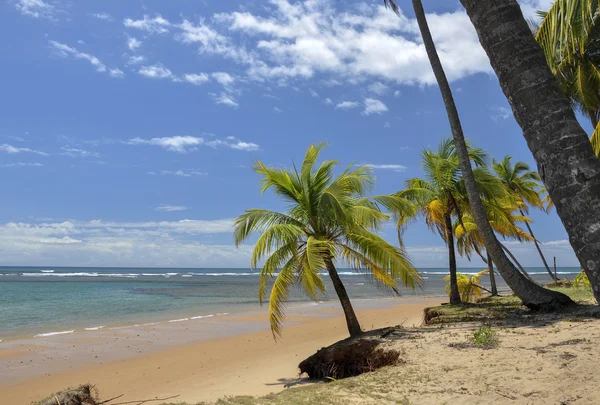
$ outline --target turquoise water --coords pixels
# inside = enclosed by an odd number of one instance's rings
[[[133,324],[187,317],[207,316],[239,311],[250,308],[258,308],[257,289],[258,273],[247,269],[173,269],[139,268],[80,268],[0,267],[0,339],[18,336],[28,336],[120,324]],[[392,296],[372,285],[365,277],[346,270],[339,270],[351,298],[360,299]],[[423,291],[416,292],[401,290],[402,295],[433,295],[444,294],[445,282],[443,278],[448,272],[444,269],[421,269],[425,282]],[[529,273],[537,280],[545,282],[550,279],[542,268],[528,268]],[[559,268],[561,278],[573,278],[578,272],[578,268]],[[300,302],[309,300],[295,288],[290,297],[290,302]],[[479,269],[460,269],[465,273],[475,273]],[[334,290],[325,275],[328,291]],[[337,299],[332,292],[325,300]],[[507,287],[499,280],[499,288]]]

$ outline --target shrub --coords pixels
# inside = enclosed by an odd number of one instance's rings
[[[473,341],[474,344],[485,348],[493,348],[499,346],[499,339],[496,333],[488,326],[482,326],[474,332]]]

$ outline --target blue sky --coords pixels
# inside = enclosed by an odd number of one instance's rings
[[[259,179],[249,167],[258,159],[270,165],[286,165],[299,160],[310,143],[329,141],[324,157],[338,159],[344,165],[354,163],[373,165],[377,178],[376,193],[397,192],[407,178],[420,176],[419,154],[423,148],[433,147],[450,134],[445,114],[408,1],[400,1],[403,13],[400,18],[382,7],[382,1],[342,2],[333,0],[222,2],[196,1],[133,1],[1,0],[0,29],[2,88],[0,95],[0,172],[4,190],[0,205],[0,265],[247,267],[251,245],[233,248],[230,220],[250,207],[285,208],[272,196],[259,194]],[[498,158],[508,154],[533,165],[533,160],[469,21],[457,1],[426,1],[431,28],[452,85],[468,138]],[[407,232],[404,240],[417,267],[446,267],[447,254],[441,239],[417,222]],[[560,265],[578,265],[556,214],[533,213],[534,227],[549,257],[556,255]],[[510,244],[521,261],[530,267],[540,264],[533,247]],[[549,0],[522,1],[526,16],[549,6]],[[384,235],[394,242],[395,232],[391,226]],[[480,266],[481,262],[461,260],[460,265]]]

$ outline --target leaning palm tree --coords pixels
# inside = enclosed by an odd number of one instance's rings
[[[522,300],[523,304],[531,308],[556,308],[573,303],[566,295],[545,289],[537,285],[523,276],[511,262],[504,252],[489,223],[479,194],[468,154],[468,150],[457,110],[450,87],[428,26],[426,17],[421,0],[412,0],[413,6],[418,24],[422,35],[426,51],[443,98],[456,148],[470,204],[475,220],[493,260],[504,279],[516,295]],[[396,0],[384,0],[385,4],[391,6],[398,14],[399,8]],[[466,8],[475,4],[466,0],[460,0]]]
[[[536,34],[536,39],[544,51],[548,65],[556,78],[563,92],[572,102],[574,109],[589,117],[594,129],[591,140],[595,153],[600,157],[600,13],[598,0],[556,0],[548,12],[539,12],[543,19]]]
[[[470,207],[461,173],[459,161],[453,140],[447,138],[441,142],[436,152],[425,150],[422,154],[422,166],[425,173],[425,178],[415,178],[407,180],[405,184],[406,188],[396,194],[400,198],[410,200],[415,206],[418,211],[405,211],[405,215],[401,215],[398,224],[400,231],[404,229],[409,221],[417,215],[422,216],[430,229],[437,232],[448,246],[449,256],[450,288],[450,304],[457,304],[461,302],[456,275],[457,271],[453,219],[462,217],[465,213],[470,211]],[[505,191],[500,182],[490,174],[485,166],[486,154],[481,149],[469,147],[469,157],[478,167],[473,172],[480,192],[491,198],[501,198],[506,196]]]
[[[562,92],[547,64],[544,54],[535,40],[516,0],[460,0],[476,30],[481,44],[489,58],[503,91],[510,103],[516,120],[523,130],[523,135],[537,163],[538,171],[545,185],[569,236],[570,243],[592,284],[595,298],[600,301],[600,216],[600,161],[594,153],[587,135],[577,120],[568,99]],[[569,305],[572,301],[556,295],[554,300],[545,304]]]
[[[523,215],[515,215],[514,213],[518,208],[518,204],[509,193],[505,198],[483,199],[484,204],[490,224],[494,231],[504,239],[515,240],[521,242],[528,241],[533,238],[519,227],[519,223],[527,223],[531,221],[529,218]],[[480,256],[483,261],[487,263],[489,272],[492,296],[498,295],[492,259],[488,251],[485,252],[487,257],[484,257],[483,252],[485,248],[485,243],[471,214],[465,213],[461,220],[455,222],[455,232],[459,254],[466,257],[470,260],[474,252]],[[527,278],[531,280],[529,275],[506,246],[502,245],[503,249],[512,259]]]
[[[494,161],[492,167],[496,174],[519,205],[519,211],[523,217],[525,216],[530,206],[540,209],[545,209],[540,195],[540,179],[538,173],[530,170],[528,165],[522,161],[517,162],[513,165],[511,161],[512,156],[506,156],[502,161],[498,162]],[[555,277],[550,268],[528,221],[525,224],[543,263],[548,273],[553,280],[556,281]]]
[[[310,146],[299,171],[266,167],[260,160],[253,169],[262,176],[262,192],[272,189],[276,194],[291,204],[286,213],[257,209],[248,210],[235,220],[234,233],[236,245],[241,245],[254,231],[262,233],[255,245],[251,262],[253,269],[265,258],[260,274],[259,297],[261,304],[265,301],[269,279],[274,278],[269,300],[269,315],[271,328],[275,337],[281,336],[281,326],[284,314],[283,309],[290,288],[296,282],[313,300],[326,291],[321,273],[323,269],[327,271],[342,306],[350,335],[355,336],[361,333],[361,328],[345,288],[336,269],[336,260],[368,275],[377,286],[397,292],[398,280],[405,286],[414,289],[422,283],[421,277],[408,258],[404,249],[393,246],[372,231],[378,231],[390,218],[382,209],[400,212],[412,209],[410,203],[398,197],[386,196],[364,197],[374,182],[371,168],[363,166],[354,168],[350,166],[337,177],[332,174],[338,161],[327,160],[317,167],[316,162],[324,144]]]

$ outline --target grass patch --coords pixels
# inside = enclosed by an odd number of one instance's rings
[[[485,348],[494,348],[498,347],[499,343],[499,339],[495,331],[494,331],[488,326],[482,326],[474,332],[473,339],[473,343],[478,346]]]

